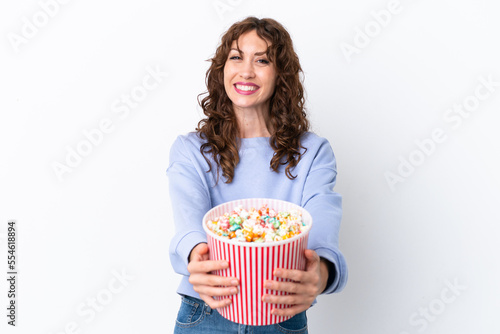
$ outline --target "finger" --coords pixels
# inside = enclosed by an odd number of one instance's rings
[[[288,292],[287,293],[302,295],[306,297],[310,296],[314,296],[317,291],[315,286],[313,283],[309,284],[293,282],[281,282],[269,280],[265,282],[264,287],[269,290]]]
[[[187,269],[191,274],[196,273],[207,273],[212,271],[221,270],[227,269],[229,267],[229,263],[226,261],[217,261],[211,260],[201,261],[197,261],[193,259],[188,265]]]
[[[301,304],[299,305],[295,305],[289,308],[279,309],[280,308],[275,308],[271,310],[271,314],[278,316],[293,316],[306,310],[310,307],[310,304]]]
[[[201,295],[214,296],[230,296],[234,295],[238,293],[238,291],[237,287],[216,287],[201,285],[195,285],[197,286],[193,286],[193,289]]]
[[[189,256],[189,262],[196,260],[198,261],[203,260],[207,258],[209,252],[208,245],[205,243],[200,243],[195,246],[191,251],[190,255]]]
[[[300,270],[278,268],[274,270],[273,275],[279,278],[292,280],[296,282],[302,282],[307,281],[308,277],[308,272]]]
[[[213,309],[222,308],[223,308],[231,304],[232,303],[232,299],[230,298],[226,298],[219,300],[217,300],[211,297],[211,296],[200,294],[200,298],[208,305]]]
[[[320,261],[320,257],[319,256],[314,250],[306,249],[304,253],[304,254],[306,258],[306,271],[310,271],[317,270],[317,268],[319,268]]]
[[[314,301],[314,297],[306,297],[303,295],[280,295],[266,294],[262,296],[262,301],[269,304],[274,304],[293,305],[306,304],[310,304]]]
[[[193,285],[197,285],[218,286],[239,286],[239,280],[233,277],[224,277],[216,275],[201,273],[203,274],[193,274],[189,276],[189,282]]]

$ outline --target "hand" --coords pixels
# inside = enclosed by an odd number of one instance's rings
[[[266,294],[262,297],[264,302],[272,304],[288,304],[294,306],[284,309],[280,309],[276,308],[271,311],[273,315],[282,316],[292,316],[306,310],[310,307],[317,296],[325,290],[328,277],[328,266],[324,261],[320,261],[318,254],[315,251],[307,249],[304,254],[306,258],[306,271],[296,270],[276,269],[273,274],[280,278],[293,280],[295,282],[280,282],[272,280],[266,281],[264,287],[269,290],[289,292],[290,295],[281,296],[277,295]]]
[[[235,278],[218,276],[210,273],[212,271],[229,268],[229,263],[226,261],[209,261],[209,250],[206,243],[200,243],[194,247],[190,254],[188,267],[187,268],[190,274],[189,281],[193,286],[194,290],[199,293],[201,299],[213,309],[224,307],[232,303],[231,298],[226,298],[219,300],[215,300],[212,296],[230,296],[238,293],[238,289],[239,281]]]

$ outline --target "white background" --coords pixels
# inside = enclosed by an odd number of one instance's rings
[[[18,272],[17,327],[6,326],[7,281],[0,280],[1,333],[171,333],[180,301],[175,292],[179,278],[169,266],[168,247],[173,231],[166,171],[169,148],[177,135],[193,130],[202,115],[195,97],[204,90],[205,72],[222,33],[234,22],[250,15],[274,18],[283,24],[291,34],[305,74],[308,108],[314,131],[330,140],[338,161],[338,190],[343,196],[345,206],[339,243],[349,265],[349,282],[342,293],[325,296],[308,313],[311,333],[382,334],[447,333],[499,333],[500,292],[498,258],[500,168],[499,149],[500,64],[498,2],[491,0],[401,0],[385,27],[378,24],[373,15],[388,7],[390,1],[152,1],[68,1],[50,17],[43,13],[40,2],[24,0],[0,4],[0,98],[0,239],[2,278],[6,273],[6,231],[9,218],[18,221]],[[107,118],[113,129],[99,137],[86,155],[58,180],[53,163],[66,164],[68,152],[87,141],[83,133],[95,129]],[[128,114],[115,112],[122,95],[138,93],[149,67],[168,74]],[[491,91],[479,87],[482,94],[490,93],[460,123],[443,118],[454,104],[473,103],[480,76],[497,82]],[[386,179],[387,172],[397,174],[401,158],[418,164],[391,188]],[[427,146],[428,155],[421,154],[415,141],[428,141],[437,127],[447,140]],[[358,52],[346,57],[340,46],[356,47]],[[364,46],[360,31],[372,29]],[[114,278],[120,271],[128,277],[121,283]],[[98,312],[89,305],[96,297]],[[35,22],[35,30],[26,27]]]

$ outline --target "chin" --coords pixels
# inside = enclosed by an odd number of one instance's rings
[[[255,105],[255,104],[248,101],[241,101],[241,99],[235,99],[231,101],[233,101],[233,105],[237,107],[244,108],[254,107]]]

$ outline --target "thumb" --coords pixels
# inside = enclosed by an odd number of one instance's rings
[[[198,243],[192,250],[190,256],[190,261],[200,261],[208,259],[208,251],[209,253],[208,245],[205,243]]]
[[[317,266],[318,267],[320,262],[320,258],[318,254],[313,250],[309,249],[306,249],[304,253],[304,254],[306,258],[306,271],[315,270]]]

